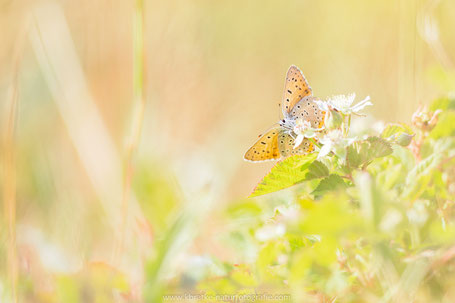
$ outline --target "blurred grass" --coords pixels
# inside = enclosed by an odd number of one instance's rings
[[[117,247],[116,258],[123,252],[125,239],[127,231],[127,225],[131,187],[134,170],[133,165],[135,152],[139,143],[143,123],[146,100],[144,95],[145,89],[144,83],[145,73],[144,25],[144,4],[142,0],[136,0],[133,21],[134,19],[133,62],[133,80],[134,84],[133,93],[133,107],[131,132],[127,143],[124,162],[124,169],[122,203],[122,222],[120,239]]]
[[[8,290],[9,291],[13,302],[18,302],[17,286],[18,278],[18,265],[16,241],[16,171],[15,138],[15,133],[17,117],[18,97],[18,67],[20,56],[15,53],[15,58],[13,75],[13,79],[10,88],[10,99],[8,103],[6,124],[2,127],[4,131],[2,134],[2,182],[3,204],[4,208],[3,210],[5,226],[3,227],[7,230],[6,243],[7,257],[5,258],[6,262],[7,272],[6,278]]]

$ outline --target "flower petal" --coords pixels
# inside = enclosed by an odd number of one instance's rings
[[[300,134],[296,137],[295,142],[294,149],[295,149],[303,142],[304,136],[301,134]]]
[[[310,130],[306,130],[303,135],[306,138],[312,138],[316,136],[316,132],[315,129],[308,129]]]
[[[337,95],[330,98],[327,102],[335,109],[344,113],[348,113],[350,109],[350,107],[354,101],[355,97],[355,93],[352,93],[348,95]]]
[[[361,101],[351,108],[352,112],[357,112],[361,110],[367,106],[370,106],[374,104],[368,100],[370,100],[370,97],[368,96],[363,100]]]
[[[329,103],[327,102],[322,101],[318,100],[315,100],[317,101],[313,101],[316,103],[320,110],[327,112],[329,111]]]
[[[327,144],[323,145],[317,157],[318,161],[319,160],[331,152],[332,147],[332,143],[330,140]]]

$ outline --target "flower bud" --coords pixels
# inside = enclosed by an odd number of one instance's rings
[[[343,121],[343,118],[339,112],[335,110],[330,110],[328,111],[327,111],[325,119],[325,124],[328,129],[336,129],[340,127]]]
[[[442,111],[441,110],[437,110],[434,112],[429,111],[427,106],[421,107],[423,106],[419,106],[419,107],[412,117],[412,122],[416,127],[421,129],[423,131],[431,131],[436,125],[438,121],[438,118]]]
[[[404,147],[408,146],[411,142],[414,136],[406,133],[401,133],[396,140],[396,143]]]

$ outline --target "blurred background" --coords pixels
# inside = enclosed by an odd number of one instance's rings
[[[243,161],[243,154],[259,135],[279,119],[279,103],[282,93],[285,74],[291,63],[299,66],[312,86],[314,94],[322,98],[355,92],[359,101],[369,94],[374,105],[367,110],[369,116],[389,122],[408,122],[417,107],[455,88],[455,2],[450,0],[364,0],[216,1],[205,0],[145,1],[54,1],[0,0],[0,84],[2,145],[2,256],[2,280],[0,293],[10,296],[9,283],[18,283],[23,299],[44,301],[56,288],[53,274],[72,275],[87,271],[120,271],[133,286],[131,297],[139,295],[143,281],[143,262],[153,253],[155,241],[179,218],[188,234],[181,242],[184,254],[198,255],[213,254],[222,259],[235,260],[235,252],[227,250],[217,241],[217,232],[223,227],[216,210],[230,201],[246,198],[273,163],[250,164]],[[179,266],[179,256],[169,266]],[[178,217],[183,213],[190,213],[187,218]]]

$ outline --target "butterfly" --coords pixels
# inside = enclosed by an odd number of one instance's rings
[[[283,119],[265,133],[252,145],[244,155],[244,160],[252,162],[257,162],[279,160],[290,156],[306,154],[314,151],[314,145],[309,139],[304,139],[299,146],[294,147],[297,134],[294,133],[294,128],[298,119],[302,119],[311,123],[311,127],[319,129],[323,125],[324,121],[325,112],[319,108],[315,101],[319,101],[319,98],[313,97],[312,90],[300,69],[293,65],[288,70],[286,77],[285,84],[284,93],[281,104]]]

